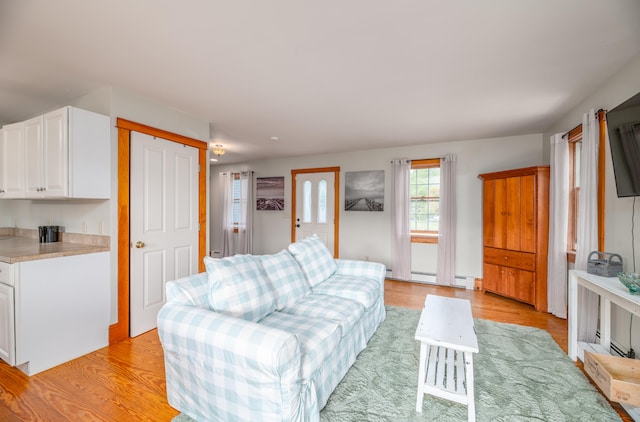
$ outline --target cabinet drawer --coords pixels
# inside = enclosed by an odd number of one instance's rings
[[[6,284],[13,286],[14,284],[14,277],[13,272],[14,266],[11,264],[0,262],[0,282]]]
[[[484,247],[484,262],[497,265],[505,266],[522,269],[530,271],[535,271],[535,254],[530,253],[513,251],[502,249]]]

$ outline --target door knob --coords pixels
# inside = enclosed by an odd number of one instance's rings
[[[145,243],[141,241],[137,241],[135,245],[137,249],[138,248],[142,248],[145,247]]]
[[[296,224],[296,227],[299,228],[300,226],[300,224]]]

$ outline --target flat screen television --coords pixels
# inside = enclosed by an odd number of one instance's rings
[[[634,96],[616,107],[607,113],[607,124],[617,192],[618,197],[640,196],[640,92]]]

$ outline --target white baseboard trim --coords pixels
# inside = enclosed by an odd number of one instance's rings
[[[411,282],[436,285],[436,273],[415,272],[411,272],[411,280],[405,280]],[[475,278],[472,276],[455,276],[455,283],[452,287],[459,287],[471,290],[475,289]],[[386,274],[387,278],[393,279],[391,270],[387,268]]]

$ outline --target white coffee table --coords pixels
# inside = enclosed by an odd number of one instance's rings
[[[424,394],[428,394],[466,405],[468,409],[468,421],[475,421],[475,411],[473,373],[473,353],[479,352],[469,300],[431,295],[427,295],[415,335],[415,339],[421,342],[420,353],[420,359],[416,411],[422,412]]]

